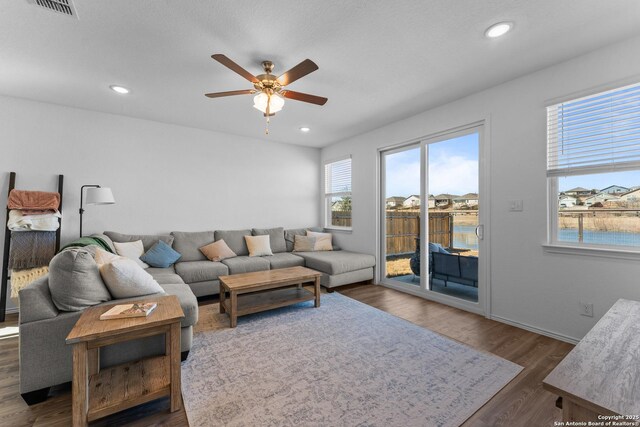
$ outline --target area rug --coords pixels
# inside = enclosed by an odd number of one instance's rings
[[[441,426],[458,426],[480,408],[521,371],[522,367],[496,356],[478,351],[409,322],[339,294],[323,294],[321,308],[312,308],[312,302],[239,318],[237,328],[229,329],[226,315],[214,316],[214,322],[224,322],[227,328],[196,334],[189,358],[182,366],[183,399],[190,426]]]

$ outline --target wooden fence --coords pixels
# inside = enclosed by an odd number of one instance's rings
[[[397,255],[413,253],[416,248],[416,238],[420,236],[420,211],[408,211],[386,210],[386,250],[387,255]],[[450,212],[431,212],[429,216],[429,242],[438,243],[446,248],[450,248],[453,243],[453,217]],[[332,214],[332,225],[350,227],[352,223],[351,218],[351,212],[335,211]]]

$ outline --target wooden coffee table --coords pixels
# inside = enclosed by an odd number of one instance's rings
[[[85,310],[67,337],[65,342],[73,346],[72,426],[86,426],[89,422],[128,408],[166,396],[170,396],[171,412],[175,412],[181,408],[180,336],[181,332],[180,320],[185,317],[177,296],[148,297],[143,300],[130,302],[157,302],[158,307],[146,317],[104,320],[99,319],[100,315],[117,304],[93,307]],[[165,334],[165,355],[148,358],[100,370],[100,347],[159,334]]]
[[[219,277],[220,283],[220,313],[228,313],[230,318],[230,327],[234,328],[237,324],[237,317],[294,304],[305,301],[315,300],[315,307],[320,307],[320,281],[321,273],[304,267],[292,267],[288,268],[238,274]],[[309,291],[301,285],[312,281],[314,285],[314,292]]]

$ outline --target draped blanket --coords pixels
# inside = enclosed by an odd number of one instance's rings
[[[18,300],[19,291],[37,279],[47,274],[49,270],[47,266],[29,269],[19,270],[11,270],[11,297],[17,304]]]
[[[9,257],[9,269],[28,269],[38,267],[47,266],[55,254],[56,244],[56,231],[30,231],[26,232],[11,232],[11,243]]]
[[[20,190],[12,189],[8,198],[8,209],[35,210],[58,210],[60,205],[60,197],[59,193],[53,192],[31,191]]]
[[[62,247],[60,251],[62,251],[68,248],[80,247],[84,247],[92,245],[98,246],[108,252],[114,253],[106,241],[98,237],[82,237],[69,243]]]

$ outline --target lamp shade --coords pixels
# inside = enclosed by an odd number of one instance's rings
[[[283,109],[284,103],[284,98],[276,93],[269,96],[263,92],[262,92],[254,97],[254,107],[260,111],[266,114],[267,108],[267,104],[269,104],[269,111],[271,115]]]
[[[86,193],[86,204],[91,205],[114,204],[115,202],[112,192],[110,188],[100,187],[93,188],[87,188]]]

